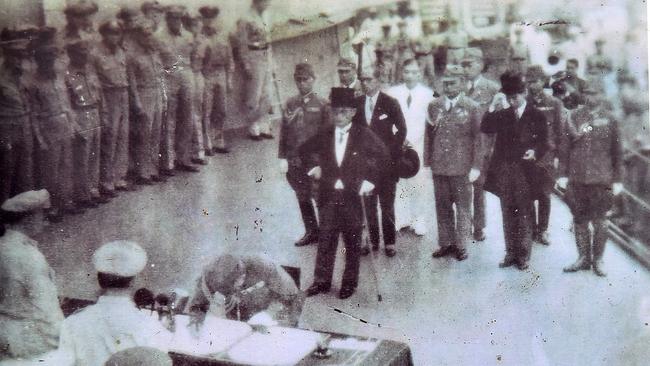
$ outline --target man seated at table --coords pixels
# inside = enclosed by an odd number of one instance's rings
[[[304,301],[304,296],[291,277],[281,266],[257,257],[236,256],[227,254],[216,258],[203,269],[190,304],[190,311],[195,315],[209,313],[218,317],[243,321],[248,321],[257,314],[265,312],[273,318],[279,325],[296,327],[301,314]]]

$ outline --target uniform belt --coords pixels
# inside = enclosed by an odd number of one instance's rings
[[[96,109],[98,105],[95,103],[96,104],[86,105],[75,105],[71,107],[75,110],[80,110],[85,111],[93,109]]]
[[[268,44],[264,43],[266,44],[260,45],[255,45],[249,44],[248,47],[249,50],[253,50],[257,51],[266,50],[268,49]]]

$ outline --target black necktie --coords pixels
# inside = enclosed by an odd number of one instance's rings
[[[407,107],[410,107],[412,101],[412,97],[410,93],[409,94],[407,100]]]

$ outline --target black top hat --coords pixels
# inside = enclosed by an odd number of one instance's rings
[[[408,146],[402,148],[397,164],[398,176],[401,178],[407,179],[414,176],[418,173],[420,166],[420,160],[418,155],[416,151]]]
[[[356,108],[355,102],[354,89],[350,88],[345,88],[335,87],[331,89],[330,100],[332,108]]]
[[[521,74],[512,71],[508,71],[501,75],[500,79],[501,85],[501,90],[504,94],[509,95],[524,93],[526,89],[526,86],[521,75]]]

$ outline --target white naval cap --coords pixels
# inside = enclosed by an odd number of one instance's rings
[[[146,265],[147,261],[147,255],[144,249],[135,242],[121,240],[107,243],[98,248],[93,255],[93,263],[97,272],[109,274],[124,277],[133,277],[142,271]]]
[[[37,210],[50,208],[50,195],[48,191],[44,189],[36,191],[29,191],[21,193],[7,200],[2,204],[1,209],[5,211],[20,213],[32,212]]]

